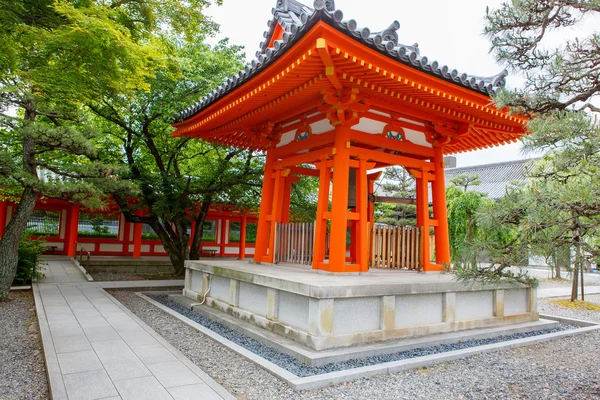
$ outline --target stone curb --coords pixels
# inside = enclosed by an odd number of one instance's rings
[[[430,366],[467,357],[472,355],[507,350],[532,345],[559,338],[577,335],[600,329],[600,325],[592,322],[549,316],[543,318],[558,320],[557,321],[582,327],[578,329],[551,333],[541,335],[474,347],[431,355],[396,361],[306,377],[299,377],[250,351],[236,344],[160,303],[137,291],[136,295],[170,315],[176,318],[259,366],[284,381],[295,390],[309,390],[358,379]]]
[[[203,371],[195,364],[192,362],[182,353],[156,332],[149,326],[116,299],[102,288],[98,289],[105,293],[111,301],[137,323],[155,339],[160,343],[180,361],[207,384],[214,391],[225,400],[236,400],[236,398],[219,385],[216,381]]]
[[[38,285],[33,283],[32,287],[34,296],[34,300],[40,331],[48,380],[49,398],[56,400],[68,400],[65,386],[60,369],[51,334],[45,311],[42,304],[41,296]]]
[[[88,282],[91,282],[95,280],[93,278],[85,269],[76,259],[77,258],[71,258],[71,260],[77,267],[85,276]]]
[[[277,377],[288,382],[299,377],[248,350],[225,338],[209,329],[186,317],[178,313],[166,306],[152,299],[140,292],[136,292],[135,294],[146,301],[170,315],[178,319],[194,329],[209,337],[211,339],[219,343],[266,370]]]

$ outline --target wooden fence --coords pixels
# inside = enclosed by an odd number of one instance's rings
[[[405,268],[413,270],[420,268],[420,259],[421,239],[420,228],[408,226],[404,227],[397,227],[382,225],[374,225],[371,230],[371,240],[370,267],[375,268]]]
[[[312,264],[314,249],[314,238],[315,222],[311,223],[277,223],[276,227],[275,248],[274,261],[308,265]]]

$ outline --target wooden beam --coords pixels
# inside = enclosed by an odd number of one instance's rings
[[[369,202],[378,203],[401,204],[410,204],[415,205],[418,203],[417,202],[416,198],[403,198],[397,197],[381,196],[377,196],[371,195],[368,197],[369,201]]]

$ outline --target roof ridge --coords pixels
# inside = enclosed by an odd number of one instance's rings
[[[358,24],[355,19],[344,20],[343,12],[335,7],[335,0],[314,0],[312,8],[296,0],[277,0],[276,5],[272,10],[273,18],[267,22],[268,28],[263,34],[265,40],[259,44],[260,49],[256,53],[256,58],[249,63],[237,74],[227,79],[213,91],[190,107],[174,116],[175,123],[184,120],[194,115],[251,78],[272,62],[319,21],[323,21],[346,35],[354,38],[363,44],[381,53],[406,65],[442,79],[489,96],[494,94],[496,88],[505,86],[505,79],[508,74],[506,69],[493,76],[482,77],[460,72],[434,60],[430,62],[427,56],[421,56],[418,44],[406,45],[399,43],[397,33],[401,24],[395,20],[384,30],[372,33],[369,27],[358,28]],[[280,40],[273,40],[273,48],[268,48],[278,23],[284,31]]]

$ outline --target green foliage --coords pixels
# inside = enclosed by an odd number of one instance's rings
[[[520,269],[511,268],[510,265],[500,264],[480,265],[474,266],[463,264],[456,264],[454,268],[455,279],[460,282],[470,283],[474,281],[482,283],[483,285],[506,284],[516,285],[523,284],[535,288],[539,285],[539,281],[535,278],[528,275],[527,271]]]
[[[384,172],[382,188],[385,196],[389,196],[408,199],[416,199],[415,179],[402,167],[389,167]],[[375,211],[378,216],[377,222],[395,226],[416,226],[416,205],[410,204],[375,203]]]
[[[18,249],[18,261],[17,270],[14,279],[14,284],[23,284],[30,283],[32,279],[40,278],[44,276],[38,269],[40,262],[40,257],[47,248],[44,245],[44,241],[30,238],[32,234],[28,232],[26,232],[21,239]]]
[[[476,186],[481,184],[481,180],[477,174],[471,174],[464,173],[457,175],[451,179],[450,178],[450,183],[455,186],[462,188],[462,190],[466,192],[469,186]]]

